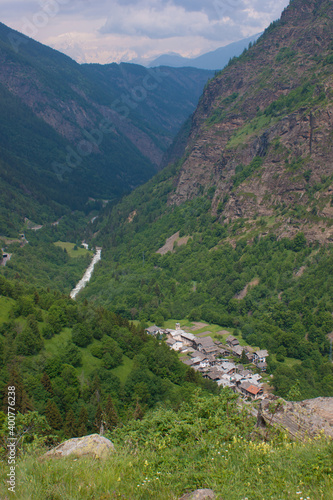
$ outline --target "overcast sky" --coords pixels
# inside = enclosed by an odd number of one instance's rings
[[[0,0],[1,22],[71,56],[79,62],[96,62],[105,63],[127,61],[137,58],[143,60],[150,60],[161,54],[174,52],[186,57],[194,57],[262,31],[274,20],[279,18],[284,8],[289,4],[289,0],[35,0]]]

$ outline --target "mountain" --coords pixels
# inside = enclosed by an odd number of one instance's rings
[[[167,66],[176,68],[185,67],[191,67],[209,70],[219,70],[225,67],[230,59],[238,56],[251,44],[257,40],[260,35],[259,33],[248,38],[226,45],[215,50],[194,58],[187,58],[180,56],[177,54],[165,54],[160,56],[149,63],[149,67]]]
[[[102,66],[98,65],[80,65],[64,55],[0,24],[0,180],[4,197],[2,201],[1,226],[7,235],[11,225],[17,229],[24,216],[40,221],[56,217],[66,211],[84,207],[89,197],[113,200],[149,179],[160,167],[165,152],[185,120],[195,108],[203,87],[212,73],[200,70],[163,68],[156,70],[148,70],[139,66],[127,64]],[[14,216],[11,223],[7,222],[9,210]]]
[[[244,343],[270,350],[268,373],[273,374],[275,391],[283,397],[289,392],[292,380],[300,380],[302,397],[333,396],[333,365],[329,362],[330,334],[333,330],[332,305],[333,282],[327,278],[333,271],[332,232],[332,95],[332,2],[325,0],[293,0],[280,19],[269,27],[255,45],[231,63],[207,85],[189,126],[190,132],[183,158],[170,165],[112,209],[108,209],[98,222],[95,242],[103,247],[103,260],[81,297],[100,303],[129,318],[159,324],[170,318],[204,322],[236,331]]]
[[[253,47],[238,59],[234,61],[208,85],[194,115],[185,159],[176,181],[176,189],[169,199],[169,203],[180,204],[202,193],[212,193],[212,213],[221,220],[230,221],[242,220],[251,226],[255,226],[258,217],[274,217],[276,226],[275,234],[294,235],[300,228],[311,241],[329,241],[333,236],[332,224],[333,210],[331,205],[333,152],[331,139],[332,113],[332,3],[324,0],[312,1],[293,0],[278,22],[273,23]]]

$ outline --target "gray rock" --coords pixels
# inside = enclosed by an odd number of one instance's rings
[[[42,456],[40,460],[51,458],[63,458],[71,455],[78,457],[89,456],[95,458],[106,458],[109,454],[115,450],[113,443],[106,438],[97,434],[90,435],[79,438],[75,438],[65,441]]]
[[[216,498],[215,494],[212,490],[208,489],[200,489],[193,492],[184,495],[178,500],[212,500]]]

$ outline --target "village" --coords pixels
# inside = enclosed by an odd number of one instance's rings
[[[175,329],[164,329],[156,325],[146,328],[146,333],[160,339],[165,339],[166,343],[170,348],[184,355],[179,358],[184,364],[201,373],[203,377],[213,381],[223,388],[228,387],[236,393],[253,400],[265,398],[264,386],[261,373],[266,371],[267,365],[266,360],[269,355],[267,350],[255,350],[250,346],[241,346],[237,338],[229,334],[226,339],[226,345],[218,340],[213,340],[207,331],[197,336],[181,329],[180,324],[176,323]],[[246,369],[243,364],[247,365]]]

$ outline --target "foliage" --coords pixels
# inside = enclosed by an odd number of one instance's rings
[[[117,449],[108,459],[101,461],[91,458],[39,461],[38,457],[46,450],[39,448],[32,452],[28,445],[19,458],[20,481],[17,486],[18,495],[24,500],[32,497],[37,500],[48,498],[70,498],[77,500],[92,498],[108,499],[133,498],[139,500],[179,498],[185,493],[200,488],[212,488],[219,498],[237,500],[241,498],[283,500],[302,497],[329,499],[333,494],[332,471],[332,441],[319,438],[305,443],[289,441],[282,433],[272,441],[264,442],[253,431],[254,419],[246,415],[237,405],[233,395],[224,390],[219,396],[206,396],[197,392],[175,411],[161,407],[150,412],[141,420],[135,420],[107,435],[111,438]],[[0,496],[6,496],[4,482],[0,487]],[[2,472],[6,471],[6,464],[2,463]]]

